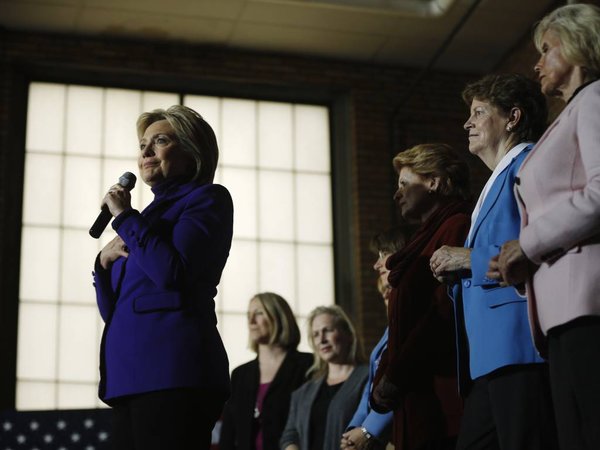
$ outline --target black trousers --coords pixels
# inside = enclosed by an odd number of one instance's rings
[[[600,450],[600,317],[584,317],[552,329],[548,332],[550,378],[561,450]]]
[[[529,364],[505,367],[475,380],[465,402],[465,408],[457,445],[457,450],[553,450],[558,448],[547,364]]]
[[[113,428],[112,441],[114,450],[210,450],[212,430],[221,413],[225,401],[222,395],[196,389],[186,389],[185,388],[158,391],[125,397],[117,401],[113,406]]]

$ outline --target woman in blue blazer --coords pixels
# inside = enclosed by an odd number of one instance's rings
[[[214,295],[231,246],[233,211],[231,197],[224,187],[212,183],[218,157],[216,138],[210,126],[194,110],[181,106],[174,106],[166,110],[156,110],[141,115],[136,125],[140,144],[138,162],[141,179],[151,187],[156,198],[142,213],[132,208],[129,192],[120,185],[112,186],[103,201],[115,218],[112,225],[118,235],[103,248],[96,260],[94,278],[99,310],[105,324],[100,353],[101,378],[99,392],[101,399],[114,408],[113,440],[116,449],[209,449],[212,429],[229,394],[229,380],[227,356],[216,326]]]
[[[351,449],[360,450],[380,448],[385,448],[391,437],[393,417],[393,412],[379,413],[373,410],[368,402],[373,386],[373,382],[377,368],[387,346],[389,330],[386,326],[383,335],[373,349],[369,358],[369,375],[360,402],[341,439],[341,449]],[[386,262],[389,257],[404,247],[410,236],[415,231],[411,225],[400,225],[378,234],[371,241],[370,248],[378,257],[372,268],[378,272],[377,287],[379,292],[383,299],[387,314],[388,303],[391,290],[388,280],[389,270],[386,266]]]
[[[464,248],[443,246],[433,254],[430,264],[436,278],[457,281],[452,291],[456,309],[461,391],[466,400],[457,449],[539,450],[557,448],[548,382],[547,366],[535,351],[529,330],[526,299],[512,287],[504,287],[486,277],[490,258],[498,253],[501,246],[506,240],[519,237],[520,218],[513,188],[520,165],[545,128],[547,113],[546,103],[535,82],[516,74],[487,76],[467,86],[463,93],[463,98],[472,111],[464,127],[469,135],[469,151],[483,161],[494,172],[483,189],[473,213],[469,234]]]

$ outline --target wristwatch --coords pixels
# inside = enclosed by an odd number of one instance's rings
[[[372,435],[364,426],[360,428],[362,433],[364,437],[368,440],[372,439]]]

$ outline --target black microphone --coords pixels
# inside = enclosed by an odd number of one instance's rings
[[[112,215],[109,210],[108,206],[104,204],[96,220],[92,226],[89,231],[90,236],[97,239],[99,238],[112,218]],[[119,179],[118,185],[119,184],[128,191],[130,191],[134,188],[136,181],[136,176],[130,172],[125,172]]]

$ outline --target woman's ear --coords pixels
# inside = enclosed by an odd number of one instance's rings
[[[429,177],[429,193],[438,193],[439,189],[440,189],[441,179],[439,176],[433,176]]]
[[[506,127],[507,131],[511,131],[515,129],[518,125],[522,117],[522,113],[521,109],[517,107],[512,107],[509,113],[508,120]]]

